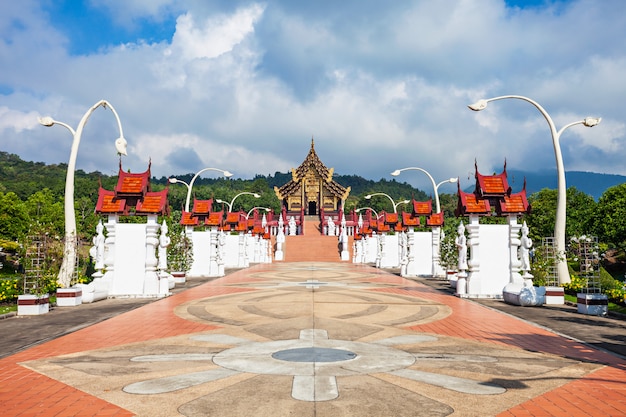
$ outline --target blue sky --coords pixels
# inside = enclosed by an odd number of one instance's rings
[[[466,187],[477,159],[480,172],[501,171],[505,158],[509,168],[535,171],[555,169],[555,160],[548,123],[531,104],[518,100],[497,100],[482,112],[474,113],[465,107],[481,98],[509,95],[527,96],[544,106],[558,128],[591,115],[604,118],[598,127],[573,126],[562,133],[561,144],[566,169],[626,175],[626,127],[623,110],[626,93],[626,3],[620,0],[527,1],[509,0],[411,0],[392,2],[373,0],[262,1],[215,0],[24,0],[0,3],[0,149],[26,159],[51,163],[67,163],[72,139],[60,125],[45,129],[36,119],[47,114],[76,128],[83,114],[100,99],[107,99],[119,114],[129,145],[129,155],[122,160],[125,168],[142,172],[151,159],[153,175],[177,175],[211,167],[225,168],[243,178],[288,171],[303,162],[313,137],[319,157],[339,174],[357,174],[372,179],[389,178],[391,170],[415,165],[429,171],[437,181],[457,175]],[[116,174],[118,162],[112,142],[118,135],[116,120],[108,110],[97,109],[88,120],[79,149],[78,168]],[[422,174],[411,172],[398,177],[428,191],[430,181]]]

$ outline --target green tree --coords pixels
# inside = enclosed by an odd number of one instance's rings
[[[599,241],[608,243],[616,247],[625,248],[626,246],[626,184],[622,184],[607,189],[598,200],[593,221],[593,228],[594,232],[598,237]]]
[[[14,242],[28,231],[29,221],[29,215],[25,205],[18,195],[13,192],[4,193],[0,192],[0,237]]]
[[[63,236],[65,227],[64,222],[64,208],[63,203],[60,199],[55,197],[52,190],[45,188],[29,196],[25,204],[32,225],[37,224],[39,230],[45,230],[52,237],[59,239]]]
[[[553,236],[556,214],[557,190],[553,189],[544,189],[529,196],[529,202],[531,205],[531,213],[523,218],[528,224],[530,231],[530,237],[537,242],[540,242],[543,237]],[[592,233],[594,214],[596,207],[596,203],[592,197],[578,190],[574,187],[567,188],[567,206],[566,229],[566,236],[578,236]]]

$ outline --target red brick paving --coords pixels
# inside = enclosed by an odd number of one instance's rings
[[[257,265],[159,301],[0,360],[0,400],[2,415],[19,417],[34,416],[132,416],[130,412],[24,367],[19,363],[41,358],[209,330],[216,327],[185,320],[172,313],[175,307],[190,300],[225,295],[249,290],[234,285],[257,281],[255,273],[272,268],[272,265]],[[354,266],[356,270],[367,274],[363,281],[394,284],[404,286],[399,288],[381,288],[376,291],[414,296],[448,305],[453,310],[451,315],[436,322],[410,327],[415,330],[553,354],[585,361],[606,364],[603,368],[503,412],[498,416],[626,416],[626,364],[616,356],[589,347],[530,324],[471,302],[438,292],[428,287],[370,267]]]
[[[411,285],[420,287],[419,297],[449,305],[452,309],[452,314],[444,319],[427,324],[409,327],[414,330],[510,346],[516,346],[526,350],[543,352],[579,360],[606,364],[606,366],[579,379],[515,407],[498,415],[503,416],[626,416],[626,363],[618,357],[592,348],[504,314],[497,313],[486,307],[444,294],[430,288],[410,282]],[[413,291],[394,288],[384,288],[375,291],[412,295]],[[393,277],[390,282],[398,282]]]

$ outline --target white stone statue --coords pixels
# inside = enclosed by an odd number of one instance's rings
[[[521,236],[519,249],[521,261],[521,265],[520,270],[526,273],[531,269],[529,253],[532,247],[532,240],[528,236],[529,229],[528,228],[526,222],[524,222],[521,229]]]
[[[171,242],[171,241],[168,235],[168,228],[167,224],[164,219],[161,226],[161,232],[159,237],[158,256],[158,264],[157,269],[163,271],[167,270],[167,249]]]
[[[402,232],[400,235],[400,245],[401,249],[400,262],[400,275],[404,277],[407,275],[407,269],[409,261],[409,256],[408,237],[406,233]]]
[[[218,260],[218,264],[224,260],[225,258],[225,248],[227,235],[226,234],[223,230],[218,231],[217,240],[218,248],[217,252]]]
[[[297,231],[296,233],[297,228],[295,218],[292,216],[291,216],[288,223],[289,235],[292,236],[296,235]]]
[[[103,234],[104,228],[101,220],[97,225],[96,228],[97,235],[93,237],[93,247],[89,250],[90,255],[94,261],[94,267],[97,271],[101,271],[104,267],[104,260],[105,238]]]
[[[279,232],[276,237],[276,247],[277,251],[282,251],[283,249],[283,245],[285,241],[285,236],[283,232],[282,234],[282,230],[279,230]]]
[[[465,234],[465,228],[462,221],[457,228],[458,235],[455,241],[458,251],[458,271],[464,271],[468,269],[467,260],[467,242]]]
[[[327,221],[327,235],[331,236],[335,236],[336,234],[336,227],[332,217],[329,217]]]

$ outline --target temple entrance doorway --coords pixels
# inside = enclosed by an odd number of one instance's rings
[[[309,201],[308,204],[308,215],[317,215],[316,204],[316,202],[314,201]]]

